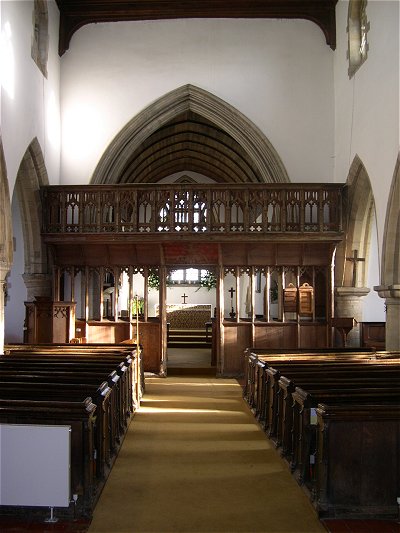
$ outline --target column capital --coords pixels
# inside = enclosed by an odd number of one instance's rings
[[[10,271],[11,267],[9,264],[0,262],[0,282],[4,282],[6,278]]]
[[[346,287],[340,286],[342,287],[335,287],[335,293],[336,297],[350,298],[354,297],[355,298],[360,298],[365,296],[369,294],[370,290],[370,288],[366,287]]]
[[[33,301],[36,296],[46,296],[50,297],[52,288],[52,279],[51,275],[43,273],[37,273],[29,274],[25,273],[22,275],[27,291],[27,301]]]
[[[392,284],[394,285],[383,286],[385,285],[378,286],[374,286],[374,289],[378,294],[381,298],[392,299],[400,299],[400,284]]]

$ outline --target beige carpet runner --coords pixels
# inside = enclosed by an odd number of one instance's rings
[[[97,505],[89,532],[124,533],[240,533],[310,533],[326,531],[317,518],[306,496],[292,478],[286,466],[259,427],[241,396],[241,388],[235,380],[187,377],[146,378],[146,393],[140,410],[132,422],[116,462]]]

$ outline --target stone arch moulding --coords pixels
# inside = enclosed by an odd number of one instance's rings
[[[400,294],[400,155],[399,153],[391,187],[385,223],[385,231],[383,245],[382,276],[382,283],[384,287],[392,287],[397,286]]]
[[[49,183],[42,150],[36,137],[28,147],[23,157],[18,171],[15,185],[16,199],[19,203],[21,216],[21,221],[24,243],[24,273],[23,277],[27,288],[29,301],[36,296],[50,296],[51,288],[51,282],[48,273],[48,265],[46,249],[42,242],[41,235],[41,210],[40,187],[50,184]]]
[[[371,184],[368,174],[360,158],[356,154],[350,169],[347,181],[348,188],[346,202],[347,202],[346,238],[338,247],[336,254],[335,269],[335,287],[366,287],[371,238],[372,224],[376,224],[375,205]],[[355,250],[361,260],[356,263],[347,258],[354,258]],[[357,271],[354,277],[354,267]]]
[[[0,234],[0,268],[3,272],[4,276],[11,267],[13,258],[11,211],[11,205],[5,160],[1,136],[0,137],[0,227],[2,228]]]
[[[188,84],[174,90],[161,97],[147,107],[132,119],[116,136],[110,144],[101,158],[94,172],[91,184],[110,184],[117,183],[125,164],[132,153],[152,134],[175,117],[186,111],[192,111],[212,122],[236,140],[246,152],[265,183],[290,182],[289,178],[285,168],[278,154],[272,145],[258,127],[232,106],[208,92],[192,85]]]

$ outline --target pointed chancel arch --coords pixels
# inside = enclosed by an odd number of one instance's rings
[[[366,170],[360,158],[356,156],[351,167],[347,181],[348,187],[347,204],[346,239],[338,248],[336,255],[335,268],[335,287],[366,287],[367,271],[371,241],[371,233],[374,222],[376,225],[375,210],[375,204],[371,184]]]
[[[163,96],[150,105],[130,121],[113,140],[102,157],[91,180],[92,184],[135,183],[156,182],[176,172],[183,171],[192,171],[206,175],[221,183],[244,182],[277,183],[290,181],[285,168],[276,151],[266,137],[255,125],[236,109],[207,91],[191,85],[185,85]]]
[[[50,279],[47,272],[48,266],[46,248],[42,243],[41,234],[41,212],[40,187],[48,184],[48,178],[42,151],[38,141],[36,137],[31,143],[25,153],[19,168],[15,185],[16,200],[19,204],[24,244],[24,279],[28,292],[28,300],[39,295],[50,295]]]

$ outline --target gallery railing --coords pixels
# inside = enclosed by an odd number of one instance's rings
[[[49,186],[42,188],[43,222],[43,232],[50,234],[98,233],[105,234],[127,233],[148,235],[157,233],[190,234],[249,234],[298,233],[321,234],[342,232],[342,197],[344,185],[340,184],[215,184],[211,186],[207,184],[150,184],[146,185],[123,185]]]

